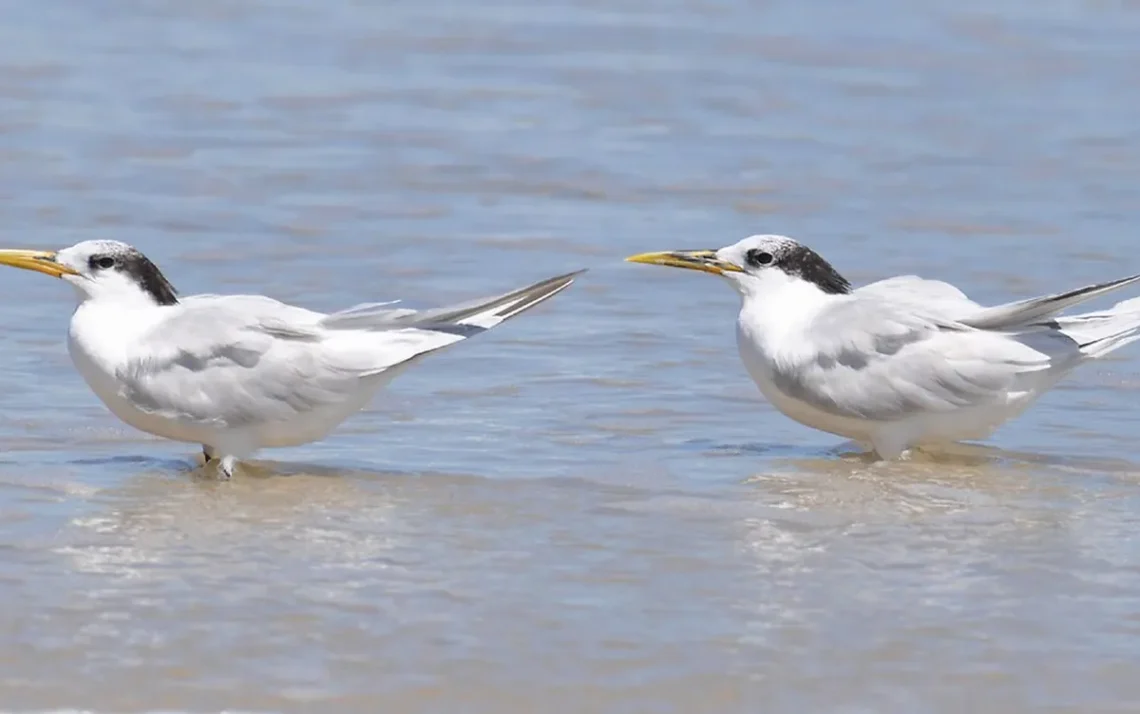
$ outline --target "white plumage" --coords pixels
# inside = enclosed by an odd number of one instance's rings
[[[764,396],[782,413],[810,427],[868,444],[883,458],[896,458],[912,446],[982,438],[1022,411],[1077,366],[1140,339],[1140,298],[1129,299],[1103,311],[1057,318],[1062,310],[1140,281],[1140,275],[1068,292],[991,307],[981,306],[947,283],[910,276],[895,277],[854,289],[833,267],[811,250],[784,236],[753,236],[719,251],[686,251],[632,255],[631,261],[698,269],[724,276],[743,297],[737,324],[738,345],[744,365]]]
[[[558,277],[494,298],[424,311],[391,308],[389,303],[366,304],[327,315],[256,295],[199,295],[180,299],[156,267],[131,246],[112,241],[88,241],[56,253],[0,250],[0,262],[59,276],[75,286],[80,300],[69,326],[68,345],[74,364],[92,389],[118,418],[143,431],[177,441],[202,444],[208,457],[219,457],[222,473],[229,477],[236,460],[250,457],[259,448],[297,445],[321,439],[348,417],[368,404],[377,392],[415,359],[487,330],[549,298],[569,286],[578,273]]]

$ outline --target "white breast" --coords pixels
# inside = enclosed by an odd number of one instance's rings
[[[779,388],[775,375],[775,366],[771,357],[764,349],[762,344],[738,321],[737,330],[737,342],[742,361],[747,371],[765,398],[784,415],[800,423],[815,429],[859,441],[869,441],[876,426],[874,422],[834,415],[813,406],[786,393]]]
[[[153,323],[146,312],[135,314],[119,305],[102,305],[94,300],[79,304],[70,324],[67,343],[70,356],[77,370],[95,394],[115,416],[136,429],[172,440],[195,443],[208,442],[208,435],[190,425],[149,414],[138,409],[122,396],[116,374],[119,368],[126,363],[130,346],[137,337]]]

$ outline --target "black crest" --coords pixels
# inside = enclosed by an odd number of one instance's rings
[[[756,246],[747,250],[744,260],[751,272],[759,271],[772,267],[816,285],[824,293],[837,295],[851,293],[850,282],[837,272],[825,259],[809,248],[789,238],[782,236],[757,236]]]
[[[159,305],[172,305],[178,303],[177,291],[161,272],[156,265],[145,256],[136,250],[124,257],[123,271],[136,279],[144,291],[151,295]]]
[[[132,247],[122,244],[108,242],[107,249],[91,255],[88,261],[89,269],[93,272],[112,270],[120,272],[128,276],[146,293],[151,296],[158,305],[166,306],[178,304],[177,291],[161,272],[156,265],[140,252]]]
[[[822,257],[806,246],[796,244],[777,258],[777,264],[787,273],[798,276],[805,280],[814,284],[827,294],[847,294],[851,292],[851,284],[829,263]]]

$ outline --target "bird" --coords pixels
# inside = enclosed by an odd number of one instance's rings
[[[765,399],[784,415],[801,424],[869,447],[873,458],[892,460],[909,458],[915,449],[931,451],[956,442],[988,439],[1002,424],[1017,416],[1074,369],[1140,339],[1140,298],[1127,299],[1105,310],[1062,317],[1058,313],[1100,296],[1138,283],[1139,275],[995,306],[983,306],[947,282],[906,274],[855,287],[816,251],[785,235],[754,235],[719,250],[683,250],[632,255],[626,261],[704,271],[724,278],[742,298],[736,325],[736,341],[743,365]]]
[[[69,324],[67,347],[77,371],[112,414],[136,429],[170,440],[201,444],[207,464],[216,464],[220,478],[230,479],[238,462],[249,458],[261,448],[294,446],[323,439],[338,425],[368,404],[379,390],[418,359],[488,330],[536,306],[570,286],[585,270],[554,277],[499,296],[421,311],[392,307],[393,303],[366,303],[328,314],[290,305],[263,295],[179,295],[160,269],[136,248],[115,240],[88,240],[58,251],[18,249],[0,250],[0,264],[39,272],[64,280],[74,288],[78,302]]]

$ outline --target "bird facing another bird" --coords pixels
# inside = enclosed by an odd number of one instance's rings
[[[697,270],[722,276],[742,297],[736,337],[743,363],[764,396],[783,414],[807,426],[870,445],[881,458],[894,459],[911,447],[982,438],[1022,411],[1077,366],[1140,339],[1140,297],[1102,311],[1059,317],[1061,311],[1139,281],[1139,276],[992,307],[981,306],[948,283],[911,276],[890,278],[855,288],[821,256],[787,236],[756,235],[722,249],[638,254],[626,260]],[[198,295],[181,298],[155,265],[133,247],[116,241],[86,241],[61,251],[1,250],[0,263],[59,277],[75,287],[79,302],[70,324],[67,347],[79,373],[112,413],[134,428],[172,440],[199,444],[225,477],[259,448],[298,445],[323,438],[419,357],[446,348],[528,310],[568,287],[582,271],[555,277],[497,297],[423,311],[390,308],[390,303],[364,304],[327,315],[256,295]]]

